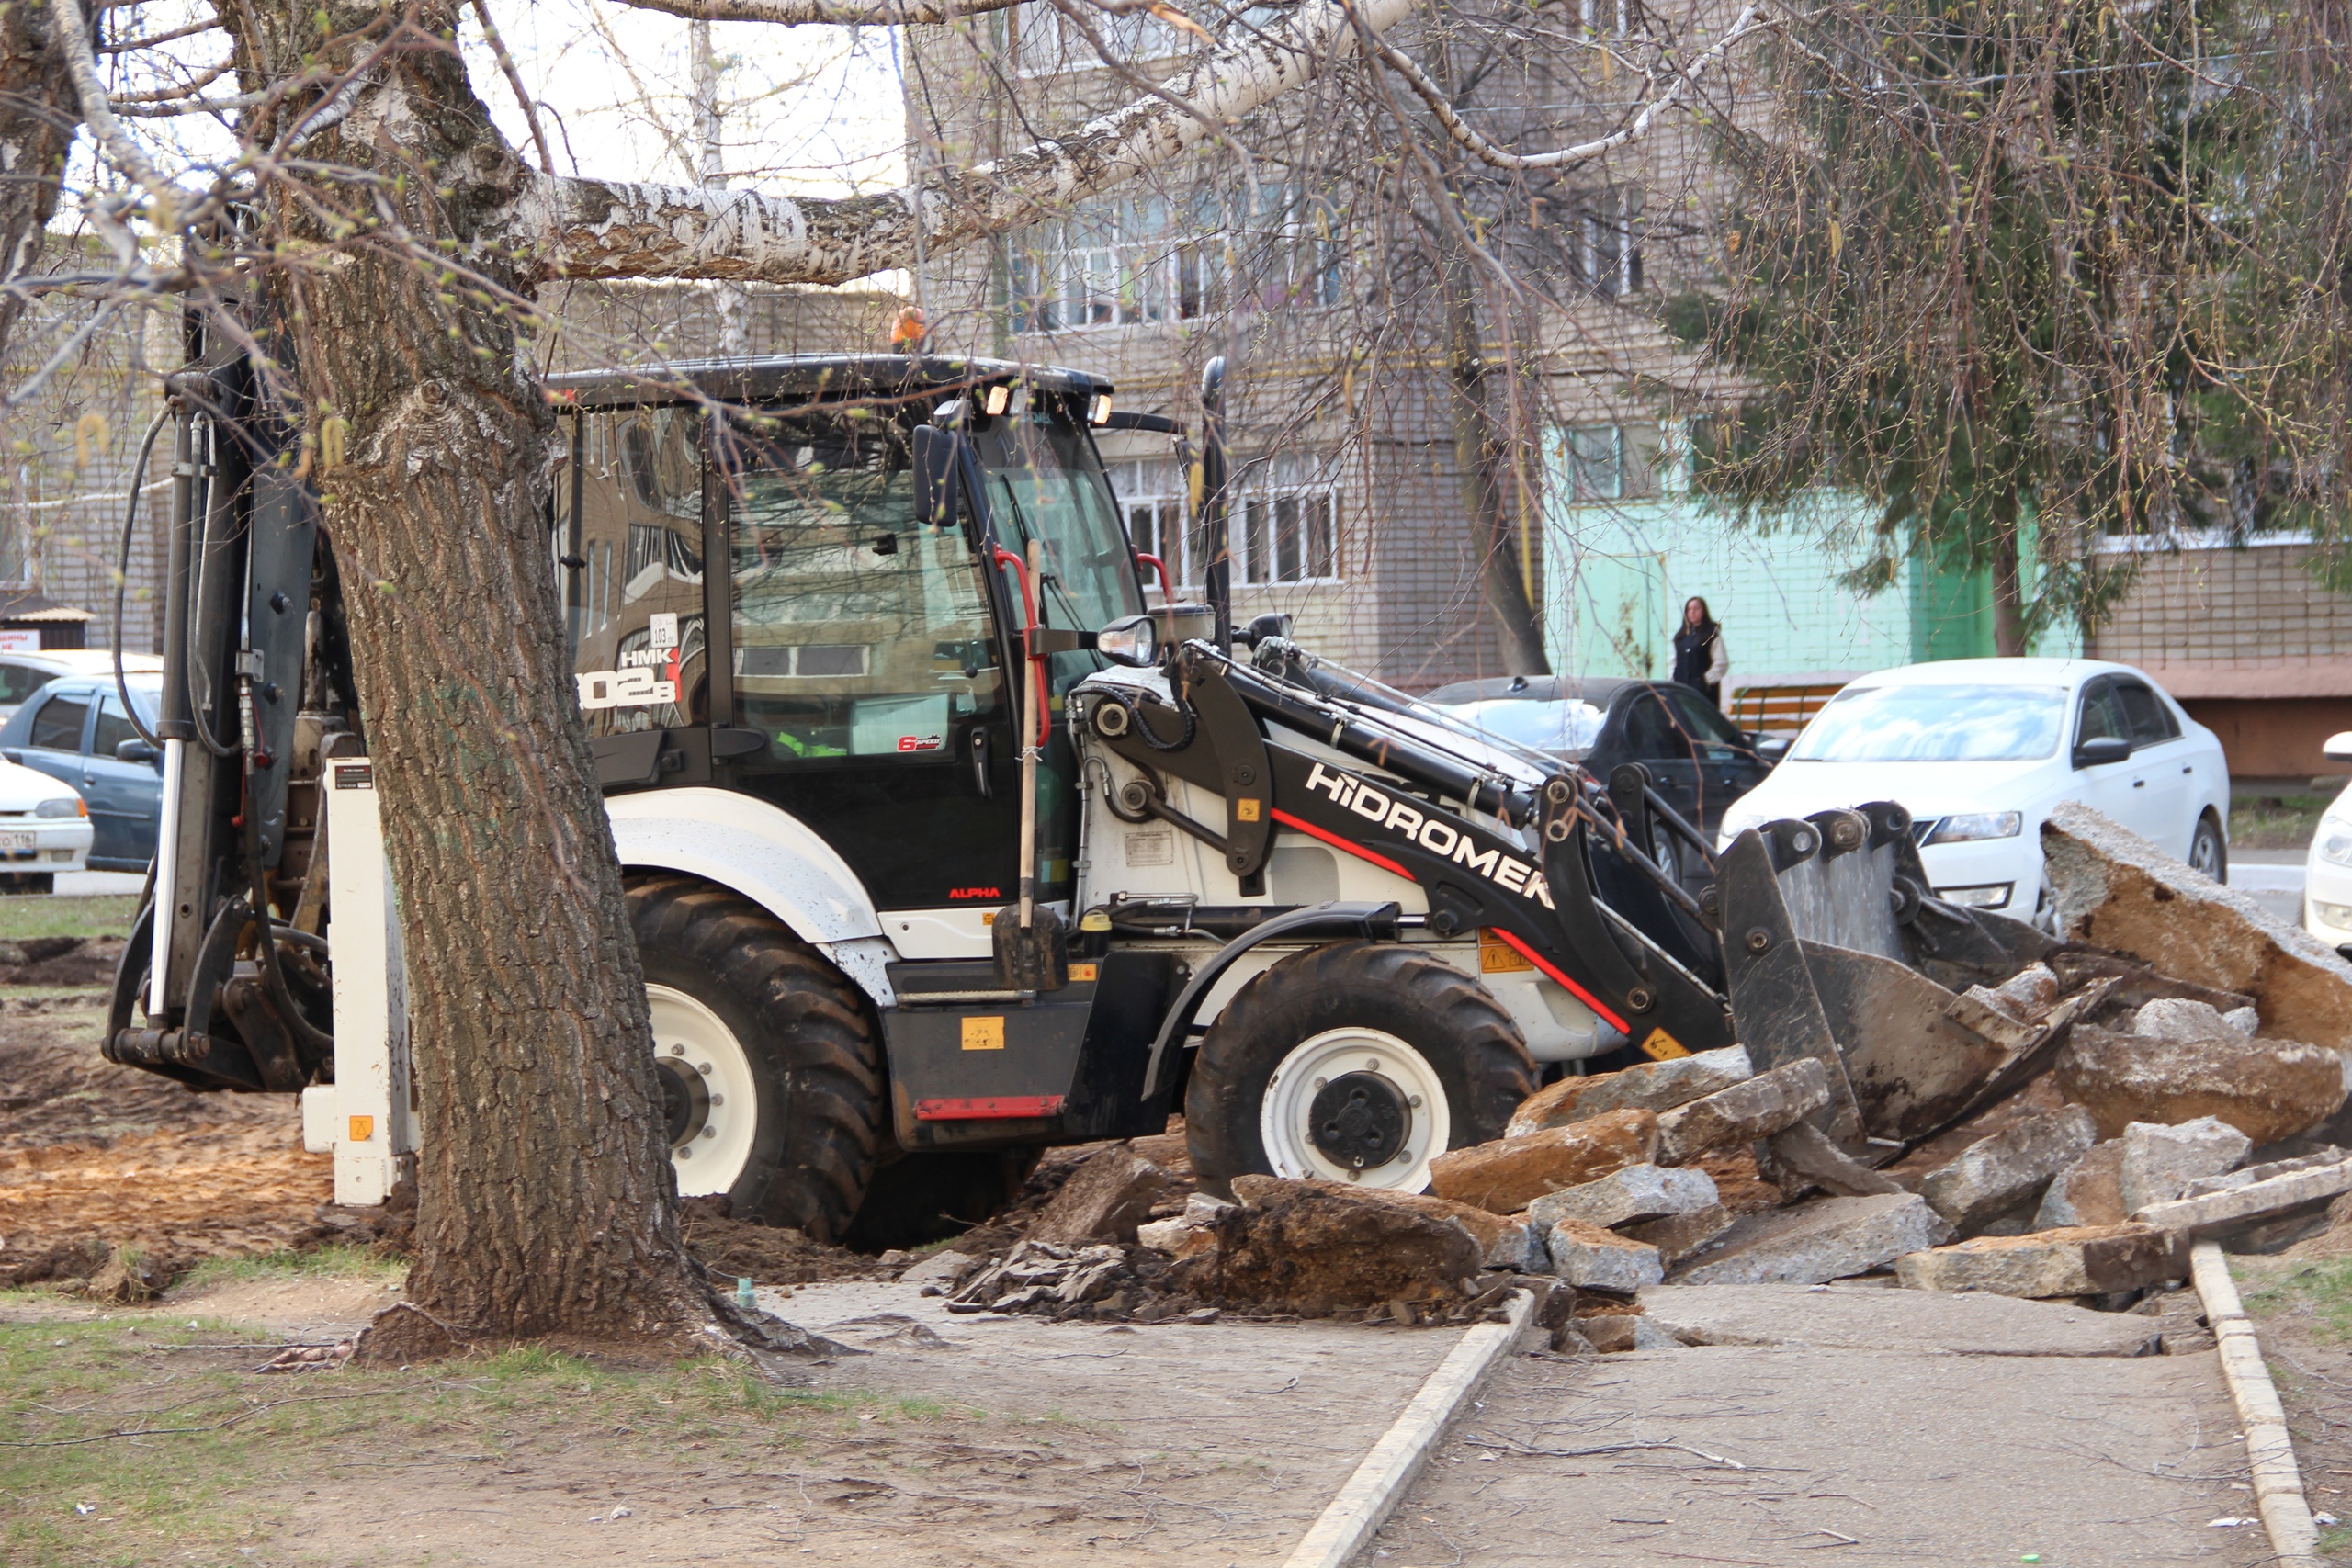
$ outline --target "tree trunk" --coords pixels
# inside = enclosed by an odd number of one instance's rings
[[[1990,573],[1996,652],[1999,657],[2021,657],[2026,653],[2025,621],[2021,575],[2018,510],[2014,499],[2005,499],[1996,514]]]
[[[1492,410],[1477,309],[1476,286],[1469,260],[1455,236],[1442,235],[1446,268],[1447,371],[1452,389],[1451,413],[1460,495],[1474,547],[1478,551],[1485,603],[1505,674],[1549,674],[1541,617],[1527,591],[1517,529],[1504,496],[1509,447]]]
[[[642,980],[562,639],[542,503],[560,447],[509,310],[437,274],[431,253],[447,246],[522,297],[537,285],[537,256],[484,243],[483,224],[533,178],[493,128],[452,48],[457,6],[425,0],[411,13],[422,28],[383,51],[341,121],[301,144],[301,157],[376,175],[297,192],[281,180],[266,191],[279,254],[307,255],[271,276],[257,325],[278,367],[293,367],[288,417],[317,435],[333,417],[349,422],[344,460],[317,477],[344,585],[365,729],[381,790],[388,854],[401,897],[423,1139],[413,1307],[465,1335],[681,1338],[713,1322],[709,1292],[683,1250]],[[351,70],[399,24],[399,14],[342,0],[263,0],[226,10],[250,90],[294,76],[322,39],[334,40],[318,68]],[[339,242],[323,231],[319,209],[341,206],[359,229]],[[341,198],[369,187],[389,214]],[[265,145],[283,123],[248,128]]]
[[[0,6],[0,286],[28,276],[40,258],[46,225],[55,212],[66,155],[81,117],[74,89],[56,50],[50,46],[45,0],[21,0]],[[23,296],[0,292],[0,356],[4,356],[15,325],[26,304]]]

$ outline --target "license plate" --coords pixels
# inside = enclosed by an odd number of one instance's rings
[[[0,832],[0,851],[32,850],[36,845],[36,836],[30,832],[19,831],[16,832]]]

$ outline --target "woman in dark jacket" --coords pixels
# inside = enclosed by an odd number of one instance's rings
[[[1694,596],[1686,602],[1683,625],[1674,637],[1675,658],[1671,680],[1703,693],[1711,704],[1721,709],[1721,685],[1728,671],[1728,654],[1721,631],[1703,597]]]

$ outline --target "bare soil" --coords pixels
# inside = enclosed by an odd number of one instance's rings
[[[204,1258],[266,1253],[310,1245],[333,1234],[318,1214],[333,1195],[331,1158],[300,1149],[299,1104],[293,1097],[196,1093],[160,1077],[107,1063],[98,1053],[104,1021],[102,992],[0,992],[0,1284],[22,1284],[85,1275],[117,1247],[143,1252],[168,1278]]]

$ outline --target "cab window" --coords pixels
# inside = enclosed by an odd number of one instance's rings
[[[88,709],[86,700],[79,696],[54,695],[48,699],[35,714],[28,742],[32,749],[77,753],[82,750],[82,739]]]
[[[586,413],[579,445],[582,461],[558,488],[559,518],[569,522],[572,485],[579,486],[580,535],[565,570],[567,626],[573,649],[577,696],[591,736],[701,723],[708,715],[704,651],[700,412],[692,408],[652,408]],[[559,544],[570,537],[569,527],[557,528]]]
[[[122,711],[117,698],[107,697],[102,701],[91,749],[93,756],[112,759],[122,742],[139,739],[136,729]]]
[[[853,408],[820,416],[773,419],[739,436],[729,457],[733,638],[739,723],[766,733],[777,758],[929,757],[954,754],[956,732],[998,709],[1003,684],[980,563],[962,526],[929,527],[916,518],[906,435],[895,419]]]
[[[1704,761],[1724,761],[1733,760],[1744,748],[1744,739],[1733,725],[1699,694],[1684,687],[1674,687],[1667,693],[1677,720],[1696,746]]]

